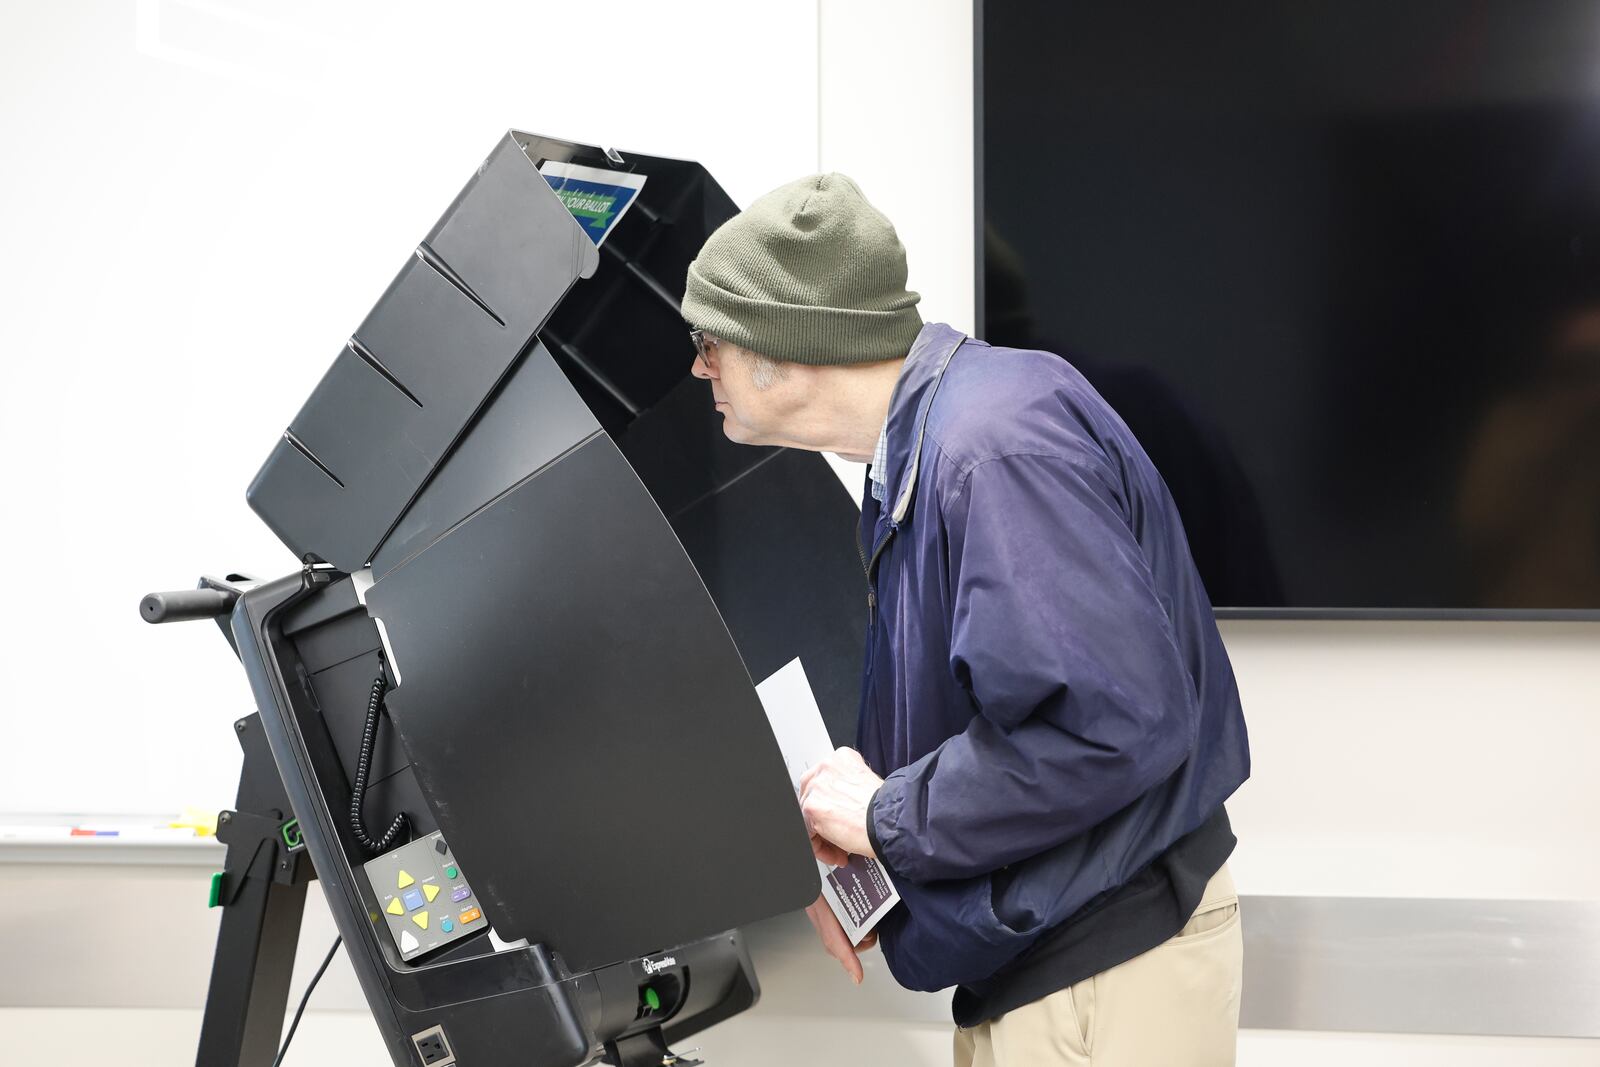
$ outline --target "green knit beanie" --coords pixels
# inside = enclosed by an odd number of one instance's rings
[[[890,221],[866,201],[856,184],[844,175],[830,172],[791,182],[765,195],[714,231],[689,269],[682,314],[690,324],[741,347],[779,361],[812,364],[843,364],[895,359],[905,357],[922,325],[916,306],[920,295],[906,290],[907,269],[904,249]]]

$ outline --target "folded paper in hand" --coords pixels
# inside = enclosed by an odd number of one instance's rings
[[[830,756],[834,749],[800,661],[797,657],[756,687],[797,794],[803,773]],[[823,893],[853,945],[857,945],[900,898],[882,864],[868,857],[852,856],[848,864],[835,869],[818,861]]]

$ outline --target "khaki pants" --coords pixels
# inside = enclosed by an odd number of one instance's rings
[[[1226,864],[1209,882],[1193,917],[1175,937],[1144,954],[977,1027],[955,1031],[954,1060],[956,1067],[1220,1067],[1234,1064],[1242,974],[1242,934],[1237,898]]]

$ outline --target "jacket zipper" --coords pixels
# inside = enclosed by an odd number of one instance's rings
[[[858,528],[855,538],[855,546],[867,580],[867,600],[869,611],[869,625],[870,625],[875,607],[875,589],[872,582],[870,565]]]
[[[876,596],[873,574],[879,558],[895,534],[895,527],[891,526],[887,534],[879,544],[869,560],[858,531],[855,539],[859,557],[865,573],[867,585],[867,601],[869,612],[869,627],[875,622]]]

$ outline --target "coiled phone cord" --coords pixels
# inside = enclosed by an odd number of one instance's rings
[[[388,828],[380,837],[374,838],[367,832],[364,822],[363,808],[379,719],[384,708],[385,677],[380,673],[372,685],[352,792],[350,812],[352,833],[356,840],[369,852],[380,853],[388,849],[407,827],[408,821],[404,812],[397,814]]]

